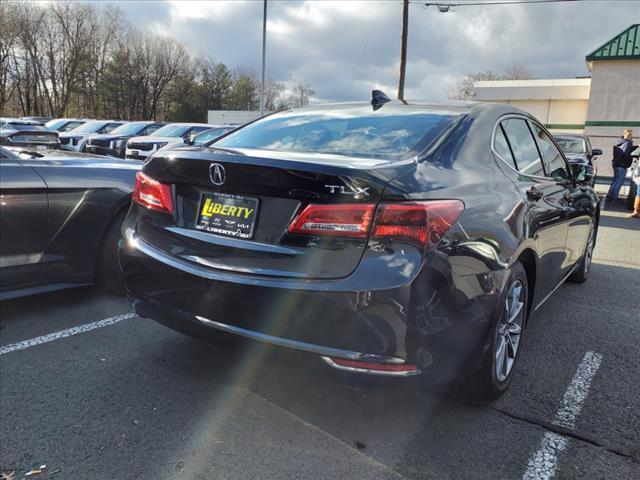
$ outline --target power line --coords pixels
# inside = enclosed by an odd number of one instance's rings
[[[458,8],[456,7],[476,6],[499,5],[535,4],[556,3],[571,3],[589,1],[603,1],[601,0],[498,0],[476,1],[471,1],[467,2],[463,0],[459,0],[458,2],[426,2],[413,0],[409,0],[411,4],[419,4],[425,7],[433,6],[446,8],[451,7]],[[448,10],[440,10],[443,11],[450,11]]]

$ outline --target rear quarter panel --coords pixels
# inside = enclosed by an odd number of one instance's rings
[[[47,224],[47,243],[44,250],[43,267],[40,283],[60,282],[85,283],[93,281],[95,266],[104,233],[116,216],[128,206],[135,181],[135,174],[140,166],[88,157],[80,159],[67,159],[53,160],[35,159],[28,162],[41,176],[47,185],[49,204],[49,212]]]

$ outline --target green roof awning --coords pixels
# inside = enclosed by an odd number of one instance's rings
[[[633,59],[640,59],[640,24],[634,24],[618,35],[585,57],[587,61],[610,60]]]

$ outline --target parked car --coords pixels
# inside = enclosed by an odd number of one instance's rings
[[[46,116],[26,116],[28,117],[23,117],[20,119],[25,120],[30,120],[36,122],[41,125],[45,125],[46,123],[52,119],[52,117]]]
[[[593,188],[578,183],[561,150],[542,124],[525,112],[510,105],[462,103],[423,105],[392,101],[377,92],[372,102],[316,106],[276,113],[245,126],[208,146],[178,146],[153,156],[138,173],[132,206],[123,224],[120,258],[126,285],[137,313],[196,337],[209,338],[213,332],[225,332],[318,355],[331,367],[348,372],[402,377],[422,374],[444,380],[456,379],[458,388],[475,400],[493,400],[509,386],[519,355],[523,330],[531,316],[567,278],[582,283],[588,278],[600,211],[599,199]]]
[[[158,129],[165,124],[151,121],[144,121],[142,122],[132,122],[124,124],[116,128],[109,133],[105,134],[95,134],[88,138],[86,148],[86,152],[102,155],[107,155],[121,158],[125,157],[126,143],[132,137],[141,135],[145,136],[153,134]]]
[[[575,134],[559,134],[553,136],[570,163],[587,165],[591,167],[593,171],[592,175],[593,179],[591,185],[595,185],[597,173],[597,157],[603,154],[602,149],[593,149],[588,136]]]
[[[117,244],[121,222],[131,199],[137,165],[120,160],[58,150],[40,153],[25,151],[19,154],[0,146],[0,189],[2,196],[0,207],[0,300],[89,284],[99,279],[105,281],[105,285],[117,289],[122,277],[117,270]]]
[[[168,144],[178,143],[182,144],[188,141],[192,134],[196,134],[212,127],[211,125],[203,124],[179,123],[171,123],[157,130],[151,135],[134,137],[128,140],[126,150],[125,158],[135,160],[145,160],[156,151]]]
[[[60,135],[61,148],[65,150],[80,152],[84,152],[86,148],[86,144],[89,137],[95,134],[105,134],[109,133],[116,128],[129,122],[109,120],[90,120],[75,128]]]
[[[70,131],[80,126],[89,121],[88,119],[68,118],[58,118],[49,121],[45,123],[45,126],[50,129],[60,132],[65,132]]]
[[[56,149],[60,148],[60,143],[57,132],[54,132],[34,121],[11,118],[0,118],[0,145],[10,146],[14,146],[22,148],[30,148],[39,150]]]
[[[203,131],[194,135],[193,133],[187,144],[191,145],[203,145],[211,142],[217,139],[223,135],[239,127],[239,124],[233,124],[229,125],[226,125],[214,127]]]
[[[204,145],[212,142],[219,138],[223,135],[239,127],[241,125],[227,125],[223,126],[215,127],[196,133],[192,133],[189,139],[185,139],[185,143],[189,145]],[[168,150],[174,147],[175,143],[170,143],[157,150],[158,151]]]

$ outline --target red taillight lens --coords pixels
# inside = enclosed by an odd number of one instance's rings
[[[362,370],[368,370],[374,372],[405,373],[418,372],[419,370],[416,365],[403,363],[401,364],[389,364],[377,363],[353,360],[332,357],[329,359],[339,367],[352,368]]]
[[[371,222],[375,206],[371,204],[342,204],[328,205],[310,204],[294,219],[288,229],[289,233],[320,235],[343,236],[355,238],[366,238]]]
[[[406,241],[429,248],[437,244],[456,221],[464,210],[464,204],[458,200],[439,200],[435,201],[393,203],[381,203],[377,208],[372,236],[379,239],[390,238]],[[295,218],[288,229],[289,233],[336,236],[345,236],[355,238],[366,238],[372,221],[375,206],[371,204],[348,204],[326,205],[310,204]]]
[[[393,238],[408,241],[429,248],[437,244],[440,240],[456,221],[464,210],[464,204],[458,200],[438,200],[433,201],[398,203],[381,203],[377,211],[373,236],[379,238]]]
[[[173,213],[173,203],[171,190],[171,186],[157,181],[141,172],[137,172],[135,186],[132,197],[138,203],[148,208],[158,211],[169,213]]]

